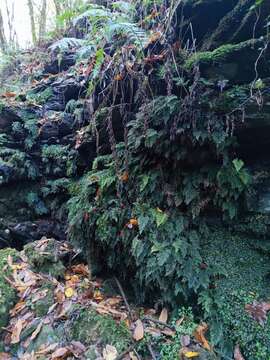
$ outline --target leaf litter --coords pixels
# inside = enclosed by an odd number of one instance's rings
[[[101,351],[103,360],[112,360],[120,358],[127,360],[138,359],[135,348],[137,343],[147,339],[146,334],[162,338],[167,342],[172,341],[176,333],[175,328],[168,324],[169,312],[164,307],[159,315],[154,309],[134,308],[130,317],[130,309],[125,298],[119,295],[109,297],[105,295],[102,286],[102,281],[90,278],[90,272],[87,265],[82,263],[73,265],[66,269],[62,279],[57,279],[49,275],[35,272],[31,267],[25,254],[22,252],[20,258],[15,260],[9,257],[7,266],[11,269],[12,275],[5,280],[17,291],[18,301],[10,312],[10,321],[8,326],[4,329],[5,333],[4,339],[5,351],[0,353],[0,360],[10,360],[14,358],[8,351],[12,345],[18,344],[20,353],[19,360],[35,360],[44,357],[50,360],[60,360],[69,358],[78,359],[85,359],[87,347],[79,341],[72,341],[68,344],[63,341],[50,344],[42,344],[36,351],[30,351],[30,346],[39,335],[45,325],[56,326],[60,323],[69,322],[70,310],[75,303],[87,309],[92,309],[101,315],[111,316],[117,322],[123,321],[129,330],[131,341],[133,338],[134,346],[121,357],[114,346],[107,344]],[[195,343],[210,351],[211,347],[205,337],[207,324],[202,324],[196,329],[192,342],[189,336],[183,336],[180,347],[179,359],[197,357],[198,353],[193,351],[189,346]],[[48,288],[44,288],[45,283],[50,285],[53,290],[53,304],[48,307],[47,311],[43,316],[37,317],[32,307],[38,302],[46,298],[49,292]],[[49,239],[44,238],[36,242],[35,248],[40,255],[46,254]],[[66,243],[62,243],[60,247],[56,245],[55,250],[61,253],[57,255],[73,253],[73,249]],[[23,332],[28,334],[26,338],[22,336]],[[177,322],[181,324],[181,319]]]

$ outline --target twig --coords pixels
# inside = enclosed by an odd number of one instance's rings
[[[117,356],[115,360],[120,360],[127,354],[132,351],[134,351],[135,345],[130,346],[127,350],[126,350],[119,355]]]
[[[175,330],[175,327],[173,325],[169,325],[164,322],[161,321],[147,316],[146,316],[142,318],[144,319],[142,320],[150,321],[156,323],[160,325],[168,328],[172,330]]]
[[[152,344],[147,343],[147,346],[153,360],[156,360],[156,357],[151,345]]]
[[[118,287],[125,304],[128,311],[131,322],[133,319],[131,309],[127,300],[126,296],[122,287],[119,281],[115,276],[114,279]]]

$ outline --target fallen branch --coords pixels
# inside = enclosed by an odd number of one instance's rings
[[[176,330],[175,327],[176,326],[166,324],[166,323],[159,320],[155,319],[151,317],[146,316],[142,318],[144,319],[142,320],[149,321],[150,321],[158,324],[164,327],[166,327],[172,330]]]

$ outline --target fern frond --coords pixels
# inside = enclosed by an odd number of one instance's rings
[[[74,38],[64,38],[55,42],[49,47],[49,51],[53,53],[58,52],[60,53],[71,50],[72,49],[77,49],[81,47],[85,44],[85,40]]]

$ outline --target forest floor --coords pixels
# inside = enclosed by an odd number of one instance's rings
[[[100,359],[111,360],[122,359],[131,360],[151,358],[156,359],[161,358],[155,348],[158,341],[161,351],[165,351],[167,346],[173,344],[180,349],[177,358],[182,359],[194,358],[201,359],[210,359],[213,355],[211,346],[205,336],[208,326],[204,323],[196,325],[189,311],[184,312],[172,321],[168,310],[164,307],[160,312],[156,309],[143,307],[135,307],[129,302],[121,285],[117,279],[111,279],[109,283],[100,279],[92,279],[87,265],[71,259],[76,258],[76,254],[70,245],[66,243],[62,243],[44,237],[40,240],[26,246],[23,252],[11,252],[6,257],[6,263],[3,270],[8,274],[5,278],[8,284],[14,289],[16,293],[14,306],[10,310],[10,318],[8,323],[4,328],[3,350],[0,354],[0,360],[9,360],[18,358],[22,360],[47,359]],[[163,354],[165,359],[176,359],[173,354],[169,355]],[[148,352],[151,356],[144,356]]]

